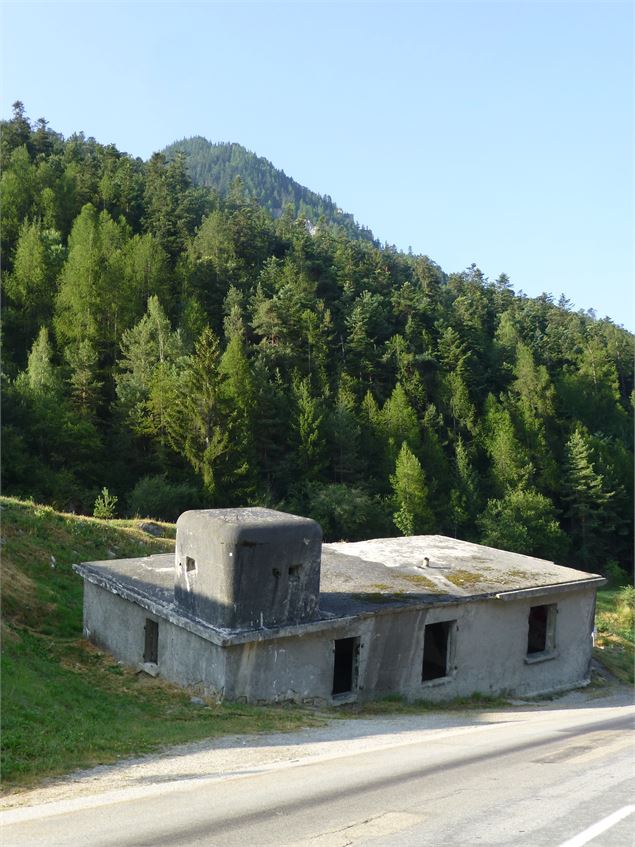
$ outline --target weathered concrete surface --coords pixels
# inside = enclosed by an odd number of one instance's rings
[[[305,636],[299,639],[283,639],[228,647],[226,692],[229,698],[253,701],[273,699],[324,702],[356,699],[362,701],[398,693],[411,700],[441,701],[473,694],[526,696],[583,685],[588,681],[592,647],[591,636],[595,593],[581,590],[561,598],[558,603],[556,650],[532,663],[527,663],[528,602],[505,603],[495,600],[466,604],[456,604],[357,618],[345,624],[334,621],[332,632]],[[450,645],[447,676],[426,682],[421,681],[425,625],[443,621],[454,621]],[[331,698],[334,638],[359,637],[359,651],[355,686],[350,695]]]
[[[195,617],[223,628],[247,628],[282,625],[312,620],[318,610],[320,575],[321,529],[315,521],[263,508],[234,509],[187,511],[178,518],[175,565],[175,598],[177,603]]]
[[[145,626],[147,618],[159,622],[158,665],[160,676],[177,684],[195,689],[220,698],[224,697],[224,689],[226,674],[226,650],[158,614],[159,606],[154,612],[150,612],[139,605],[85,580],[84,615],[84,636],[111,653],[125,664],[140,668],[144,663]]]
[[[320,606],[307,621],[281,623],[276,615],[254,621],[255,604],[265,599],[277,548],[274,540],[267,549],[267,527],[246,540],[261,544],[271,554],[261,572],[251,559],[238,572],[253,576],[253,582],[217,583],[208,589],[224,597],[228,613],[221,621],[233,620],[231,599],[246,589],[248,600],[240,627],[214,624],[173,599],[174,564],[171,555],[84,564],[77,569],[86,582],[85,633],[123,661],[136,666],[143,661],[145,623],[148,618],[159,623],[159,670],[165,678],[218,696],[255,702],[278,701],[340,702],[354,699],[365,700],[397,693],[409,699],[444,700],[475,693],[529,695],[584,685],[589,675],[595,591],[604,582],[600,577],[539,560],[437,536],[393,539],[323,546]],[[448,638],[444,673],[431,680],[421,680],[426,626],[446,622]],[[546,604],[554,608],[555,643],[542,653],[527,656],[529,608]],[[333,697],[335,640],[355,638],[350,690]],[[212,567],[216,553],[187,543],[177,553],[177,563],[189,555]],[[224,551],[233,553],[244,538],[231,519]],[[299,561],[298,546],[274,561]],[[306,573],[315,578],[314,559],[309,559]],[[278,615],[287,615],[288,605],[277,605]],[[256,595],[262,577],[266,590]]]

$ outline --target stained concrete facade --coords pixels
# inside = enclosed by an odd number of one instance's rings
[[[604,581],[601,577],[532,558],[438,536],[385,539],[357,543],[320,545],[320,529],[314,522],[266,510],[225,510],[187,513],[177,523],[176,554],[84,564],[75,568],[85,579],[84,635],[129,665],[149,668],[171,681],[215,697],[252,702],[292,701],[318,703],[361,701],[397,693],[410,700],[444,700],[475,693],[526,696],[580,686],[588,680],[596,590]],[[244,550],[263,550],[263,557],[239,555]],[[195,561],[187,572],[187,557]]]

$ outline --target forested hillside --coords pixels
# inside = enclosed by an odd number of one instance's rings
[[[170,162],[180,153],[184,156],[188,173],[195,185],[209,187],[217,190],[221,196],[228,196],[238,176],[246,196],[266,208],[275,219],[286,212],[294,218],[303,217],[312,227],[321,221],[339,226],[351,237],[373,241],[372,232],[356,223],[352,215],[340,210],[330,197],[320,195],[304,187],[275,167],[267,159],[257,156],[237,143],[213,143],[199,136],[172,143],[162,151]]]
[[[191,184],[183,155],[156,154],[146,163],[80,134],[64,139],[40,120],[32,126],[19,103],[1,128],[4,347],[3,364],[3,491],[89,514],[103,486],[118,498],[115,513],[172,519],[186,507],[262,504],[316,517],[329,539],[354,539],[400,533],[441,533],[607,571],[631,564],[632,504],[633,336],[609,321],[572,311],[566,302],[515,294],[506,276],[488,281],[476,266],[448,275],[426,256],[407,255],[351,235],[325,219],[309,232],[304,219],[287,212],[276,218],[256,202],[248,173],[226,193]]]

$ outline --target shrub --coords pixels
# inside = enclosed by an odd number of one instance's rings
[[[625,586],[618,592],[617,596],[616,611],[620,627],[624,629],[632,631],[635,623],[635,588],[632,586]]]
[[[96,499],[94,504],[93,513],[93,517],[104,519],[110,519],[114,517],[115,513],[115,509],[118,499],[116,496],[110,494],[107,487],[104,487]]]
[[[627,584],[628,578],[625,570],[615,561],[611,559],[605,566],[603,570],[604,576],[608,579],[610,588],[619,588]]]
[[[353,541],[377,537],[384,534],[393,535],[394,531],[391,527],[387,512],[378,498],[369,494],[362,489],[334,483],[335,484],[314,484],[309,487],[303,513],[317,521],[322,527],[325,541],[338,541],[342,540]]]
[[[133,516],[174,522],[183,511],[202,506],[200,489],[188,482],[178,483],[168,481],[167,476],[163,475],[146,476],[139,480],[132,491],[128,500],[128,513]]]

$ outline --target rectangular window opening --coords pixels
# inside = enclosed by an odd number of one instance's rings
[[[424,644],[422,670],[422,681],[428,681],[448,676],[450,636],[453,620],[425,625],[424,631]]]
[[[334,640],[334,662],[332,695],[335,696],[352,692],[356,684],[358,655],[359,649],[359,638],[355,637],[339,639]]]
[[[534,606],[529,609],[528,623],[528,629],[527,656],[553,651],[555,648],[555,623],[556,605],[554,604]]]
[[[299,579],[301,566],[299,565],[292,565],[294,566],[289,566],[288,571],[288,575],[290,580],[295,580]]]
[[[192,558],[188,556],[186,556],[186,572],[191,572],[196,570],[196,564],[195,559]]]
[[[158,622],[151,619],[146,619],[145,628],[144,662],[158,664]]]

